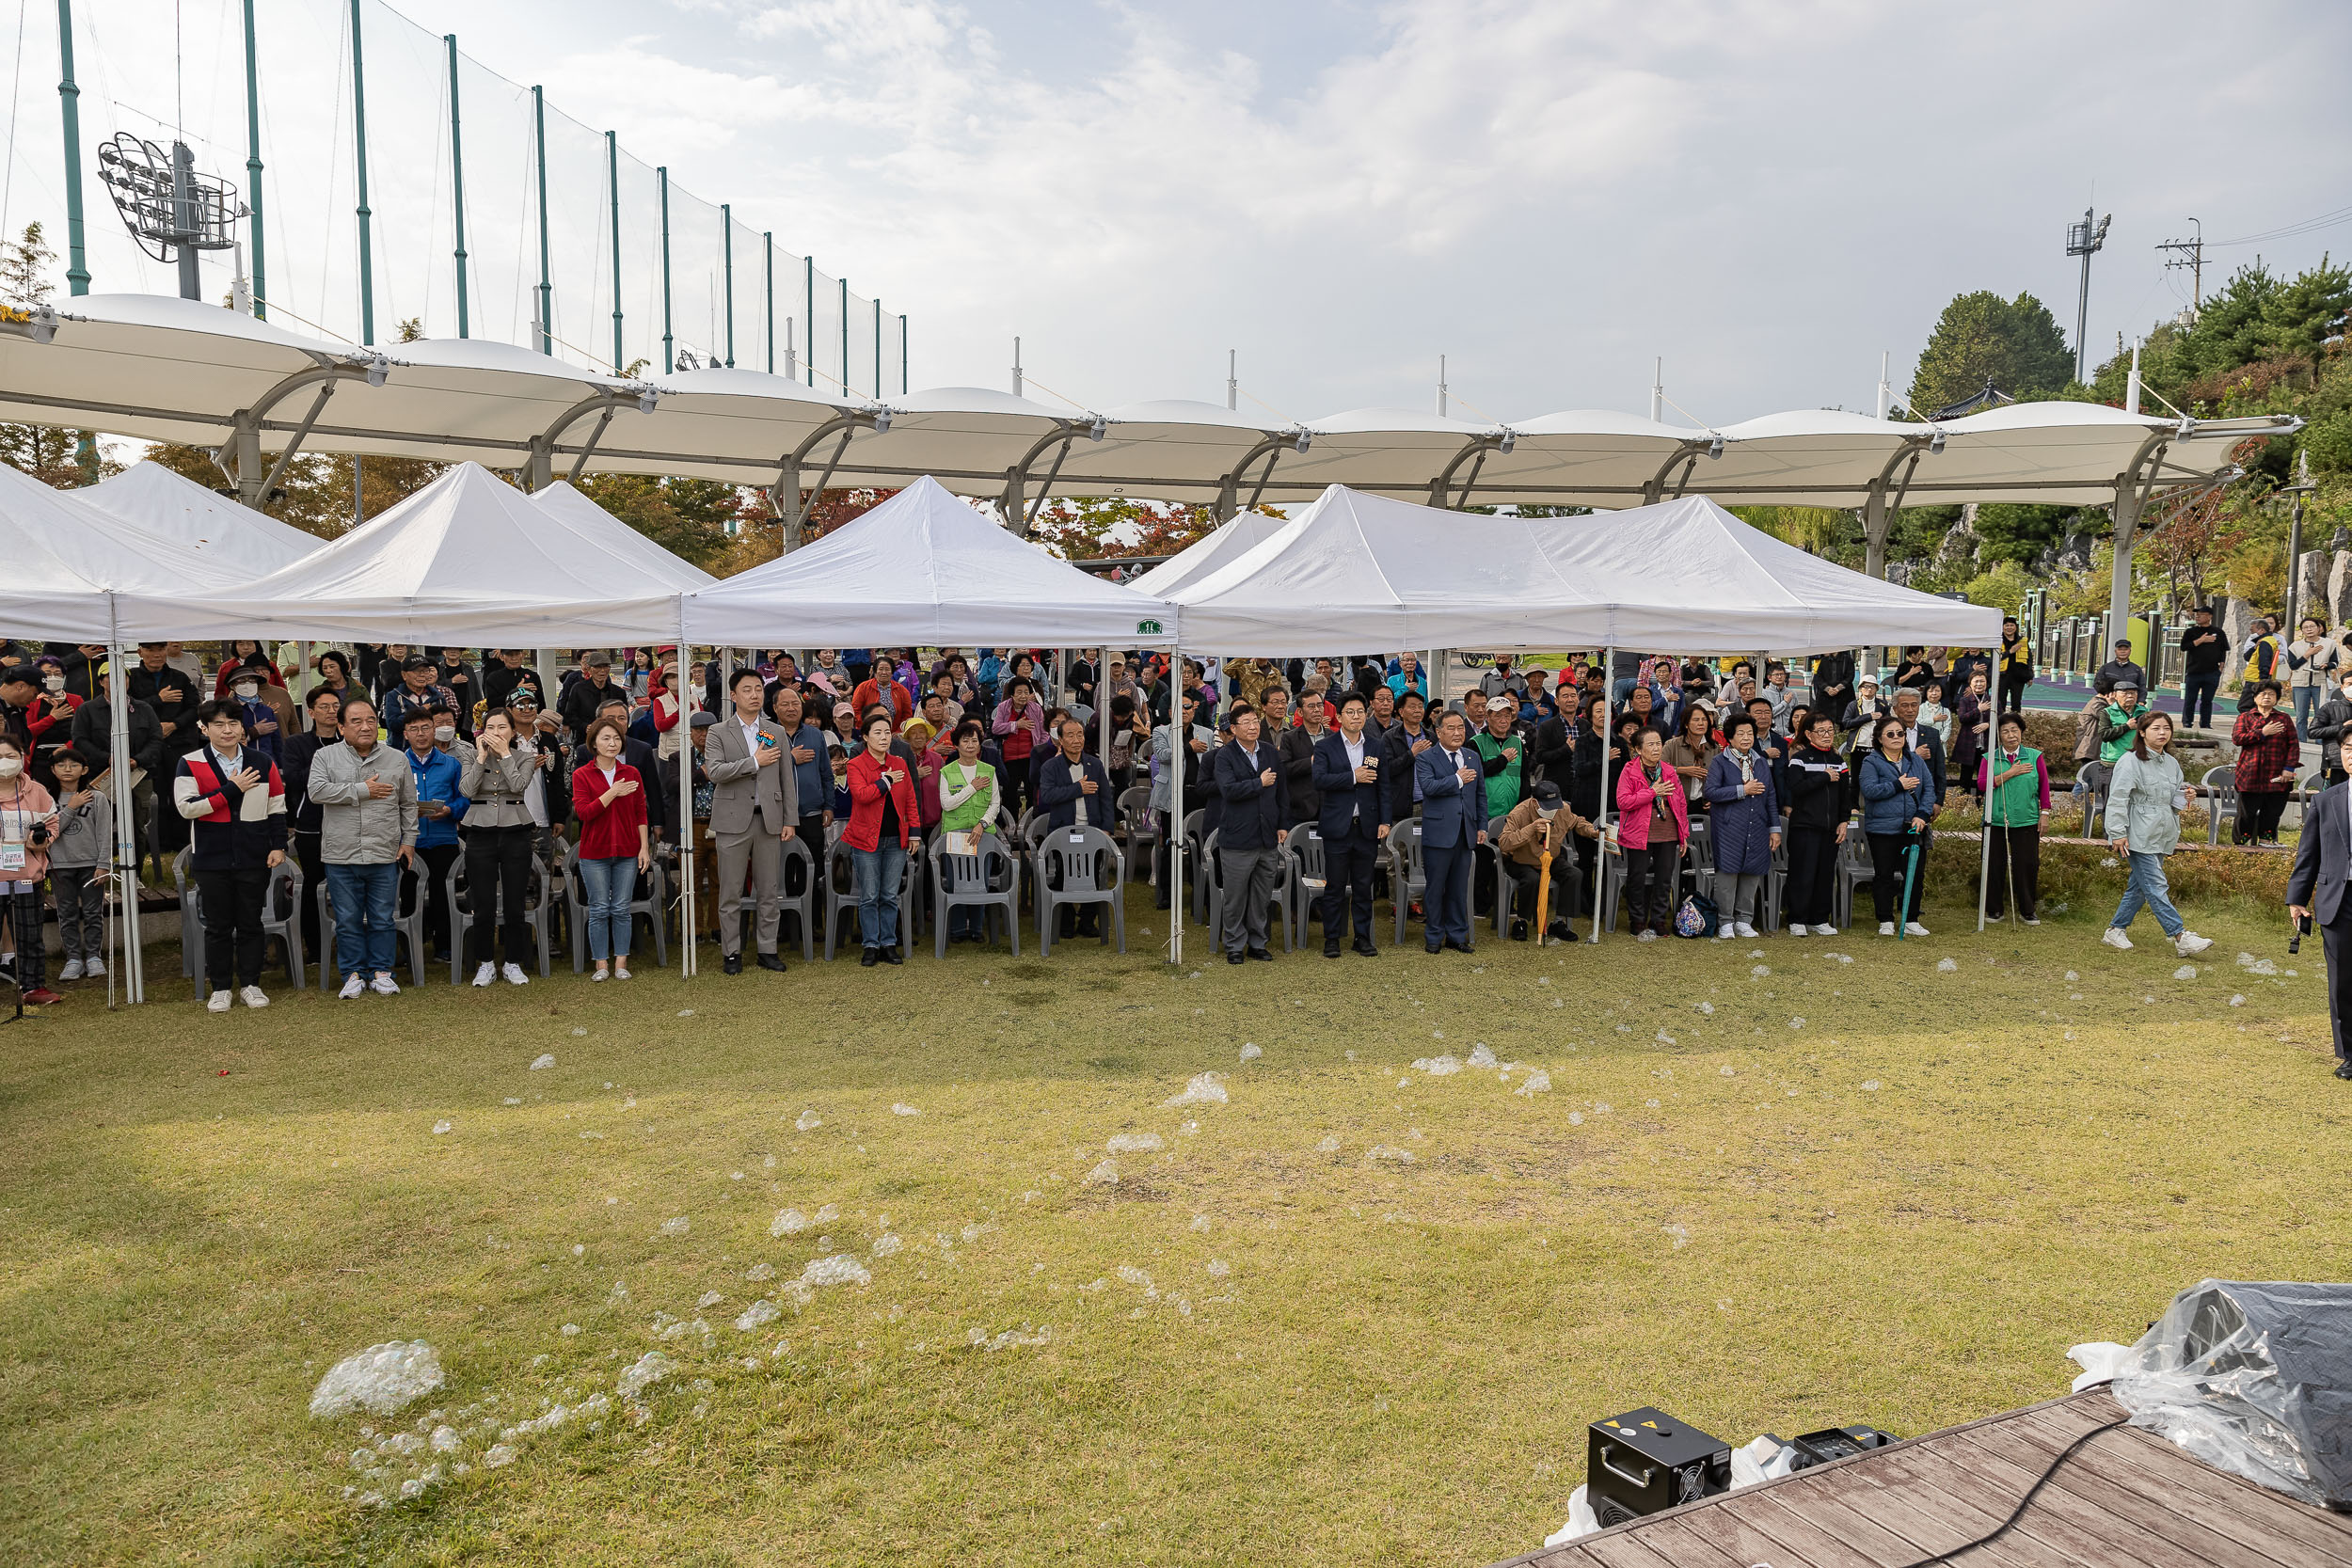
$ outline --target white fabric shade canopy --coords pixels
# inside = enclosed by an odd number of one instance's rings
[[[103,643],[110,640],[108,573],[85,546],[90,530],[103,530],[104,518],[70,494],[57,491],[7,465],[0,465],[0,556],[8,564],[0,574],[0,622],[14,635],[33,640]]]
[[[1181,586],[1200,580],[1246,554],[1286,526],[1287,519],[1255,510],[1235,515],[1207,536],[1131,580],[1128,585],[1137,592],[1171,599]]]
[[[325,541],[260,512],[244,506],[153,461],[141,461],[94,485],[73,493],[75,499],[108,514],[151,535],[174,542],[220,567],[227,580],[262,576],[278,569],[319,548]]]
[[[211,595],[123,609],[127,634],[198,640],[246,637],[335,638],[429,645],[592,645],[665,638],[675,630],[676,590],[647,580],[643,559],[598,547],[581,529],[554,522],[532,499],[475,464],[459,465],[385,513],[279,571]]]
[[[587,551],[628,564],[636,573],[631,585],[681,593],[707,586],[719,579],[665,549],[612,515],[566,482],[558,482],[529,498],[559,528],[576,536]]]
[[[680,612],[685,635],[697,642],[728,645],[857,645],[872,641],[933,645],[1166,646],[1175,641],[1176,614],[1165,600],[1093,577],[1023,541],[930,478],[921,478],[881,505],[799,550],[686,595]]]
[[[1462,515],[1335,486],[1255,547],[1167,594],[1182,610],[1186,646],[1227,655],[1303,657],[1336,647],[1530,649],[1630,647],[1681,652],[1810,654],[1886,641],[1987,646],[1997,641],[2002,612],[1889,585],[1808,554],[1748,526],[1703,497],[1609,514],[1564,518]]]

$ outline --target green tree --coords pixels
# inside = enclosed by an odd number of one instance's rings
[[[2014,562],[2021,566],[2030,565],[2044,550],[2060,544],[2077,512],[2066,507],[1989,503],[1979,506],[1975,524],[1980,542],[1978,558],[1988,569],[2000,562]]]
[[[689,562],[708,570],[731,550],[735,531],[748,519],[740,490],[721,481],[617,474],[586,476],[578,486],[584,495],[661,547]]]
[[[2058,324],[2046,307],[2028,292],[2008,301],[1988,290],[1956,296],[1944,309],[1918,362],[1907,399],[1915,412],[1925,413],[1977,394],[1990,378],[1995,388],[2022,402],[2049,397],[2063,389],[2073,378],[2073,355]]]

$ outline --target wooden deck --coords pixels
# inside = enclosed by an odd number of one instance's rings
[[[1906,1568],[1985,1535],[2000,1525],[2060,1450],[2080,1435],[2123,1414],[2104,1386],[1949,1429],[1646,1518],[1509,1560],[1528,1568]],[[1954,1552],[1949,1561],[1983,1568],[2308,1568],[2352,1564],[2352,1517],[2314,1508],[2208,1466],[2147,1431],[2120,1425],[2085,1441],[2054,1473],[2012,1528],[1990,1544]]]

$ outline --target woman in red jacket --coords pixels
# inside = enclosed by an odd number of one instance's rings
[[[849,761],[846,779],[852,815],[842,837],[852,851],[853,886],[860,907],[863,967],[883,961],[900,965],[898,895],[908,854],[919,828],[920,815],[911,769],[906,760],[892,753],[895,726],[885,713],[878,712],[866,719],[862,730],[866,749]]]
[[[626,735],[618,721],[608,718],[595,721],[586,731],[594,760],[574,771],[572,784],[574,811],[579,822],[578,864],[586,891],[585,921],[596,981],[608,979],[608,955],[612,961],[611,974],[623,981],[631,977],[626,962],[631,935],[630,907],[636,875],[651,868],[647,816],[642,779],[635,768],[620,761]]]

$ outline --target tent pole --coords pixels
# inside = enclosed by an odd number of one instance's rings
[[[1170,765],[1176,771],[1171,786],[1172,810],[1170,820],[1162,823],[1163,842],[1168,846],[1170,880],[1169,909],[1171,916],[1170,962],[1182,965],[1184,927],[1187,913],[1183,893],[1184,822],[1187,812],[1184,765],[1189,753],[1190,735],[1183,721],[1182,705],[1184,691],[1181,645],[1171,648],[1173,678],[1169,721],[1171,734]]]
[[[1990,722],[1985,753],[1986,787],[1980,797],[1981,836],[1980,871],[1978,905],[1978,930],[1980,934],[1986,926],[1992,847],[1991,800],[1991,765],[1998,751],[2001,661],[1996,648],[1988,695]]]
[[[128,674],[119,636],[115,594],[107,593],[109,621],[107,690],[109,705],[109,774],[114,784],[116,833],[115,854],[123,910],[122,961],[125,1003],[135,1005],[145,1001],[138,911],[138,847],[128,762]]]
[[[681,975],[690,978],[698,974],[695,922],[695,885],[691,723],[698,694],[690,677],[691,647],[687,640],[685,598],[679,595],[677,650],[675,659],[675,695],[680,703],[678,722],[686,730],[679,754],[679,855],[681,899]]]
[[[1596,855],[1594,898],[1590,943],[1598,944],[1601,933],[1602,890],[1605,883],[1607,841],[1612,798],[1608,768],[1608,757],[1613,731],[1613,642],[1603,649],[1604,729],[1597,738],[1600,748],[1600,779],[1601,786],[1597,824],[1603,835]]]

